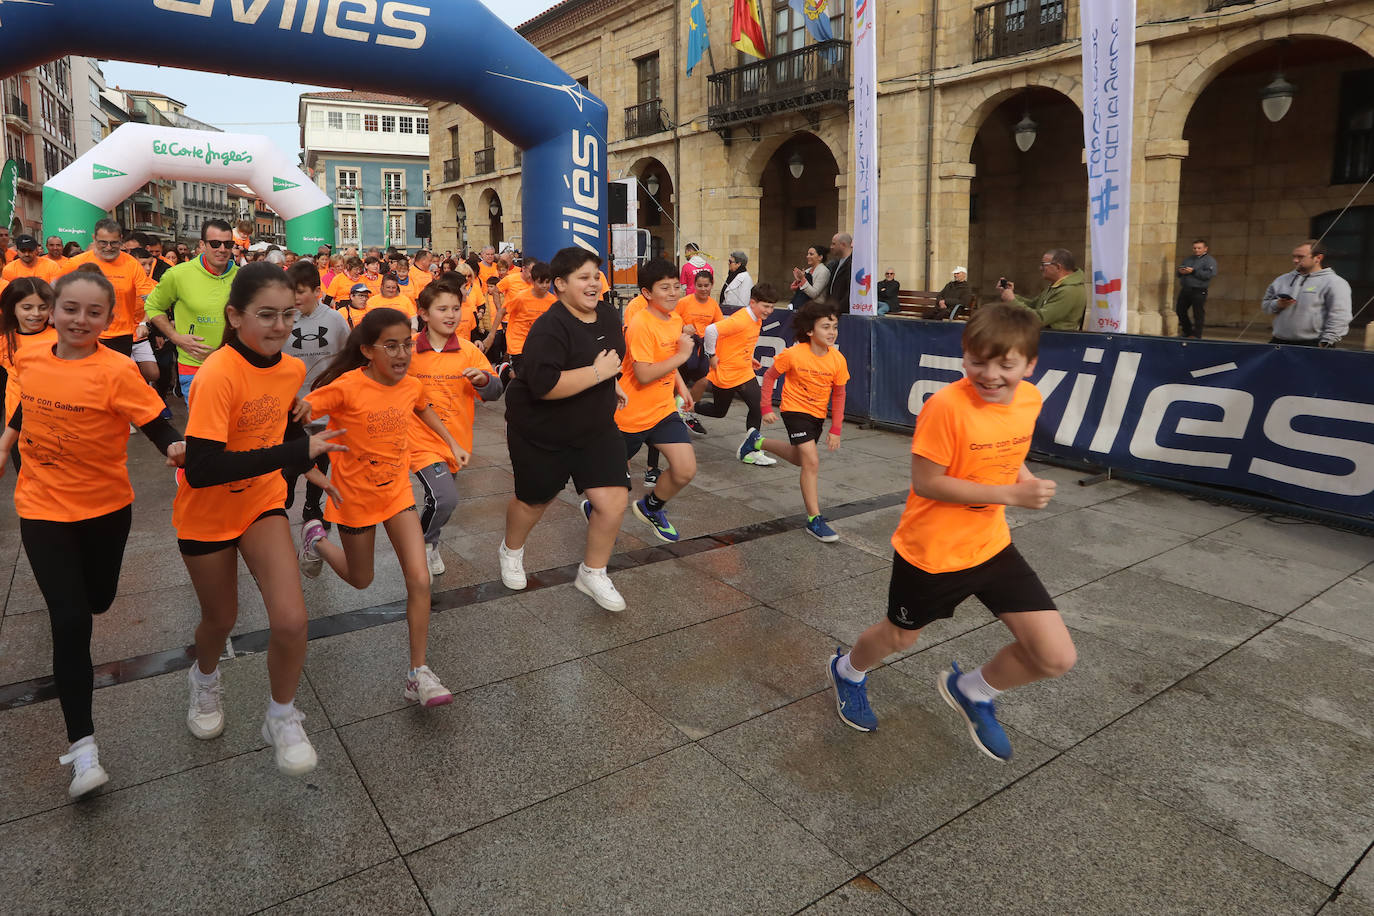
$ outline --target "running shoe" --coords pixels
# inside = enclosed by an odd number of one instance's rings
[[[73,777],[68,790],[69,796],[75,799],[92,791],[108,782],[109,776],[99,762],[98,749],[93,736],[88,736],[73,744],[67,753],[59,757],[59,764],[73,766]]]
[[[653,467],[646,469],[643,476],[644,488],[647,490],[653,490],[661,474],[661,469]]]
[[[195,663],[188,671],[188,679],[190,686],[190,697],[187,718],[188,728],[195,737],[202,740],[208,740],[217,737],[223,732],[225,721],[222,705],[222,677],[217,676],[213,682],[204,686],[198,683],[194,675]]]
[[[708,434],[706,429],[696,415],[691,413],[685,413],[682,415],[685,424],[691,432],[699,436],[705,436]]]
[[[266,716],[261,731],[263,740],[273,747],[276,766],[283,773],[294,776],[309,773],[317,766],[317,755],[303,728],[304,714],[293,707],[290,713],[285,716]]]
[[[660,540],[671,543],[679,541],[680,535],[668,519],[665,511],[661,509],[656,511],[648,509],[646,499],[635,500],[633,506],[634,514],[641,520],[653,527],[656,535]]]
[[[511,551],[505,546],[504,539],[498,549],[498,554],[501,578],[505,586],[513,590],[522,590],[528,585],[523,565],[523,549],[516,551]]]
[[[758,466],[771,466],[776,464],[777,460],[763,451],[756,451],[750,453],[744,457],[743,462],[747,464]]]
[[[307,521],[302,525],[301,542],[301,547],[299,555],[299,565],[302,572],[307,578],[315,578],[319,576],[322,570],[324,561],[316,549],[318,541],[325,537],[324,523],[320,520],[312,519]]]
[[[421,706],[430,707],[444,705],[452,702],[453,696],[427,665],[423,665],[408,673],[403,693],[405,700],[419,702]]]
[[[837,664],[844,652],[838,646],[835,655],[828,661],[828,673],[834,689],[838,716],[845,724],[857,730],[865,732],[875,731],[878,726],[877,720],[869,705],[866,690],[866,679],[857,683],[848,680],[838,673]]]
[[[806,530],[820,541],[826,543],[831,543],[839,540],[839,535],[830,527],[823,515],[818,515],[806,523]]]
[[[592,570],[579,563],[579,570],[574,583],[577,590],[590,597],[601,607],[607,611],[618,612],[625,610],[626,603],[610,579],[605,570]]]
[[[443,575],[446,570],[445,565],[440,553],[439,545],[426,543],[426,559],[429,572],[431,577]]]
[[[758,463],[749,461],[748,456],[762,451],[762,437],[759,430],[754,427],[750,427],[737,450],[737,455],[740,460],[747,463]]]
[[[937,688],[947,704],[961,715],[967,725],[970,736],[978,749],[988,757],[1002,762],[1009,761],[1012,756],[1012,750],[1008,737],[996,718],[994,703],[973,701],[960,691],[956,682],[962,673],[956,663],[952,663],[951,669],[941,673],[937,679]]]
[[[589,499],[583,499],[580,505],[580,508],[585,520],[589,523],[592,515],[593,508]]]

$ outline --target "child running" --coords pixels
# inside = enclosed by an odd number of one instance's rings
[[[315,768],[317,756],[302,726],[304,715],[293,706],[306,653],[307,617],[285,509],[286,483],[282,472],[306,475],[329,491],[326,481],[311,465],[324,452],[341,450],[332,431],[307,437],[299,424],[287,420],[307,369],[301,361],[281,354],[297,315],[291,283],[282,268],[264,261],[241,267],[232,283],[225,309],[226,325],[221,346],[210,354],[196,374],[190,390],[185,470],[179,475],[173,515],[180,550],[201,606],[201,621],[195,632],[196,663],[189,669],[190,699],[186,723],[194,736],[205,741],[220,736],[225,726],[219,658],[237,619],[238,556],[242,557],[261,592],[270,622],[267,667],[271,694],[261,736],[273,747],[276,765],[284,774],[301,775]]]
[[[838,535],[819,512],[819,457],[818,446],[829,400],[831,427],[825,442],[829,451],[840,448],[846,384],[849,378],[847,362],[835,344],[838,333],[838,315],[835,306],[815,300],[799,309],[793,319],[796,343],[778,355],[763,377],[761,410],[763,423],[772,424],[778,420],[773,411],[773,388],[778,378],[786,376],[779,410],[789,437],[787,442],[763,438],[757,432],[740,446],[740,454],[764,450],[800,467],[800,486],[807,516],[806,530],[823,543],[838,541]]]
[[[963,368],[966,377],[943,388],[924,402],[912,440],[911,491],[892,541],[895,549],[886,618],[865,630],[847,656],[838,650],[828,665],[840,719],[855,729],[872,732],[878,725],[867,699],[865,672],[891,654],[912,648],[927,623],[952,616],[958,603],[974,595],[1008,627],[1014,639],[983,666],[965,673],[955,663],[936,679],[941,697],[962,717],[978,750],[999,761],[1011,760],[1012,747],[995,714],[994,700],[1004,691],[1042,679],[1062,676],[1075,665],[1076,651],[1070,635],[1044,586],[1011,542],[1004,506],[1043,509],[1055,493],[1055,482],[1036,478],[1024,464],[1042,398],[1035,386],[1025,381],[1035,370],[1041,322],[1033,311],[999,302],[977,311],[963,332]]]
[[[614,415],[625,441],[627,462],[646,442],[668,457],[669,471],[657,480],[655,489],[633,504],[634,515],[654,529],[655,537],[666,542],[675,542],[681,537],[666,515],[666,503],[695,477],[696,460],[689,429],[679,413],[674,393],[680,395],[688,411],[692,406],[691,395],[678,370],[692,355],[697,342],[676,309],[677,268],[663,260],[649,261],[639,272],[641,291],[649,305],[634,316],[625,330],[626,350],[620,380],[628,401]],[[590,520],[591,504],[584,500],[582,509]]]
[[[724,319],[707,326],[703,339],[703,348],[710,361],[709,386],[714,400],[706,403],[698,402],[695,409],[698,415],[716,418],[725,417],[734,398],[740,396],[747,408],[746,423],[747,433],[737,452],[739,459],[746,464],[765,466],[776,464],[776,459],[755,448],[761,420],[761,391],[756,372],[760,365],[753,357],[763,322],[773,313],[778,295],[772,284],[761,283],[752,287],[747,305]]]
[[[53,671],[70,747],[58,760],[73,767],[68,793],[76,799],[109,781],[100,763],[92,715],[93,672],[90,650],[94,616],[109,610],[115,596],[132,517],[133,492],[127,470],[127,445],[132,422],[167,456],[169,466],[179,465],[185,448],[180,436],[161,416],[164,406],[128,358],[99,343],[99,335],[108,327],[116,307],[116,290],[100,272],[76,271],[56,282],[53,337],[14,352],[9,389],[19,402],[0,438],[0,474],[15,443],[24,459],[13,495],[23,546],[48,609],[52,641]],[[5,295],[18,284],[46,283],[25,278],[13,281]],[[51,300],[44,300],[44,321]]]
[[[558,298],[549,292],[551,279],[548,265],[542,262],[533,262],[530,266],[521,270],[527,272],[531,282],[521,291],[509,296],[502,296],[502,306],[507,320],[506,343],[508,358],[512,371],[518,374],[521,365],[524,343],[535,320],[546,311]]]
[[[703,341],[706,328],[724,317],[718,303],[711,295],[713,274],[708,266],[694,272],[690,294],[682,297],[676,304],[676,310],[687,330],[693,334],[694,349],[681,369],[680,373],[691,392],[691,400],[696,401],[704,391],[710,363],[703,349]],[[687,405],[683,407],[683,419],[690,430],[697,435],[706,435],[707,431]]]
[[[54,300],[53,288],[44,280],[37,277],[22,277],[12,281],[0,291],[0,369],[4,382],[4,420],[8,421],[19,404],[19,384],[10,380],[14,373],[14,362],[21,346],[41,344],[51,345],[57,338],[56,330],[50,324]],[[10,455],[17,472],[22,467],[17,442]]]
[[[383,525],[401,566],[407,590],[406,614],[409,634],[409,666],[404,680],[403,697],[429,707],[450,703],[453,697],[426,663],[431,597],[424,539],[409,479],[411,460],[410,418],[416,414],[438,437],[446,451],[440,456],[452,473],[466,463],[470,454],[459,446],[430,405],[432,398],[423,381],[408,374],[414,346],[408,317],[392,308],[371,309],[349,335],[342,351],[316,381],[306,401],[313,413],[329,416],[329,431],[337,431],[348,451],[332,462],[330,481],[334,488],[324,516],[339,528],[340,546],[327,540],[323,525],[318,520],[305,523],[300,567],[307,576],[319,575],[321,558],[347,583],[360,590],[373,582],[376,525]]]
[[[463,297],[446,282],[429,284],[420,293],[417,304],[421,325],[408,373],[425,384],[431,396],[433,409],[462,451],[472,453],[475,400],[492,401],[501,396],[502,385],[484,354],[459,332]],[[411,445],[410,469],[419,480],[424,491],[424,508],[420,516],[430,576],[444,575],[445,567],[439,551],[439,538],[457,503],[456,479],[449,466],[449,447],[413,413],[410,422]]]

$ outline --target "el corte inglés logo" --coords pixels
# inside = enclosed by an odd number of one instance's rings
[[[252,163],[253,155],[247,151],[235,150],[216,150],[208,143],[203,145],[187,146],[174,142],[166,142],[154,140],[152,146],[154,155],[177,157],[191,157],[210,165],[222,165],[226,166],[236,163]]]
[[[92,179],[95,180],[118,177],[124,177],[127,173],[102,164],[92,163]]]
[[[273,177],[272,184],[272,191],[279,192],[299,187],[299,183],[294,183],[281,178]]]

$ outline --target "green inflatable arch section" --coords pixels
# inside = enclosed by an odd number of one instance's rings
[[[94,224],[152,178],[243,184],[250,188],[285,220],[288,249],[312,253],[319,245],[334,243],[334,218],[331,200],[265,136],[190,130],[129,123],[122,126],[47,182],[43,190],[43,233],[90,246]]]

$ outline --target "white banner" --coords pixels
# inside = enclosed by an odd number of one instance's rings
[[[878,232],[878,151],[876,93],[876,0],[857,0],[853,13],[852,43],[853,63],[853,128],[854,146],[851,174],[854,212],[850,302],[851,314],[876,315],[876,275]]]
[[[1127,269],[1129,248],[1136,5],[1135,0],[1094,0],[1079,5],[1083,34],[1084,134],[1089,186],[1089,208],[1091,239],[1091,295],[1084,329],[1101,332],[1126,332]]]

